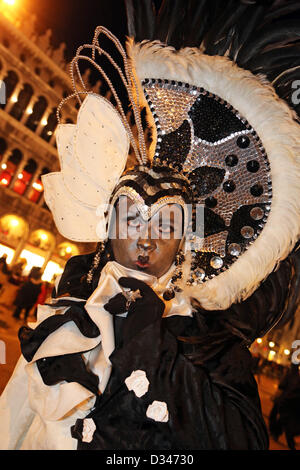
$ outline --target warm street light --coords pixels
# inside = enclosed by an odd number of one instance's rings
[[[3,0],[4,3],[11,6],[15,5],[16,1],[17,0]]]
[[[269,353],[268,358],[268,360],[272,361],[273,360],[275,355],[276,355],[276,352],[273,350],[272,349]]]
[[[40,184],[35,182],[32,184],[32,187],[36,190],[40,192],[42,192],[43,188],[44,187]]]
[[[262,343],[262,339],[261,338],[257,338],[257,340],[256,340],[258,344],[261,344]]]
[[[12,218],[10,221],[10,225],[14,227],[15,227],[19,226],[19,222],[18,219]]]
[[[269,347],[272,348],[275,346],[275,343],[272,341],[269,342]]]
[[[290,354],[290,350],[288,349],[284,349],[284,354],[288,356]]]

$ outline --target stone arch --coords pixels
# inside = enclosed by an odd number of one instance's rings
[[[10,114],[16,119],[20,121],[33,95],[34,91],[31,85],[27,83],[26,82],[23,86],[23,87],[18,96],[18,99],[14,104],[10,112]]]
[[[47,99],[43,96],[39,96],[38,100],[36,102],[33,107],[32,113],[28,118],[26,122],[26,126],[34,132],[35,132],[45,111],[46,111],[48,104],[48,103]]]
[[[41,137],[48,142],[49,142],[52,137],[52,136],[54,133],[58,123],[57,120],[56,112],[56,108],[53,108],[52,111],[48,117],[47,125],[45,126],[44,127],[42,133],[41,132]]]

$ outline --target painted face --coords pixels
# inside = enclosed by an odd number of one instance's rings
[[[183,210],[178,204],[167,204],[163,206],[147,221],[143,219],[135,203],[126,196],[121,196],[117,203],[110,227],[110,240],[111,246],[115,260],[120,264],[130,269],[140,270],[156,277],[160,277],[168,271],[172,264],[179,247],[182,238],[183,218]]]

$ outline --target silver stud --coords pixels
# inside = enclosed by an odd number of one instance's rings
[[[250,216],[255,220],[261,220],[264,216],[264,212],[262,208],[258,207],[254,207],[250,212]]]
[[[205,271],[201,268],[196,268],[194,271],[192,276],[194,280],[202,281],[204,279],[205,275]]]
[[[250,226],[244,226],[241,230],[241,234],[244,238],[249,239],[247,238],[252,238],[254,234],[254,229]]]
[[[211,259],[210,264],[214,269],[220,269],[223,265],[223,261],[221,257],[216,256]]]
[[[228,248],[228,252],[231,253],[229,254],[236,257],[240,255],[241,251],[241,246],[239,244],[235,243],[231,243]]]

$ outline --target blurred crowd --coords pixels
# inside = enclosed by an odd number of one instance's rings
[[[290,450],[296,450],[295,438],[300,435],[300,364],[291,364],[289,368],[283,366],[267,359],[256,353],[253,357],[253,372],[256,376],[259,384],[261,373],[277,381],[278,387],[276,395],[272,398],[273,402],[273,406],[268,418],[269,432],[274,440],[278,441],[279,437],[284,434]]]
[[[37,309],[37,305],[45,303],[51,296],[54,285],[54,279],[52,283],[42,280],[42,272],[40,267],[33,267],[30,271],[28,275],[24,275],[24,270],[27,263],[26,259],[20,259],[15,265],[10,268],[7,262],[7,256],[5,253],[0,259],[0,304],[7,308],[11,308],[13,312],[13,317],[18,320],[22,319],[25,323],[30,315],[36,319]]]

